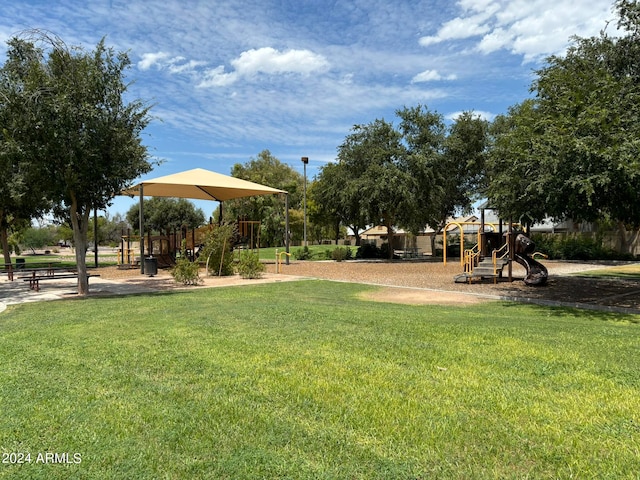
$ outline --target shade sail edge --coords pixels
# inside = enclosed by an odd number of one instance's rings
[[[223,201],[238,198],[262,195],[287,194],[286,191],[237,178],[202,169],[195,169],[144,181],[121,191],[120,195],[134,196],[139,195],[141,185],[145,196],[153,196],[187,198],[205,200]]]

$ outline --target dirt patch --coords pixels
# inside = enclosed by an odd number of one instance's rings
[[[378,285],[389,287],[403,287],[438,291],[436,297],[443,299],[450,294],[454,300],[465,298],[469,302],[474,296],[528,301],[550,305],[578,306],[599,309],[608,309],[634,313],[640,312],[640,282],[633,279],[585,277],[575,276],[576,273],[611,267],[607,264],[553,261],[544,261],[549,274],[548,285],[535,287],[525,285],[523,281],[525,271],[518,263],[512,266],[512,282],[506,274],[494,283],[490,280],[476,280],[472,283],[455,283],[453,278],[463,270],[459,262],[450,262],[445,266],[441,261],[411,262],[398,261],[390,262],[295,262],[283,267],[283,274]],[[392,294],[384,301],[394,301]],[[426,297],[435,295],[431,293],[422,293]],[[452,296],[461,293],[462,297]]]
[[[372,301],[390,303],[396,303],[412,305],[474,305],[496,300],[491,298],[475,295],[442,291],[419,289],[412,289],[388,287],[383,287],[377,290],[362,293],[359,297],[365,300]]]

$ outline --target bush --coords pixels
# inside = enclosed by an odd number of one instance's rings
[[[297,260],[308,260],[312,258],[312,255],[308,247],[309,246],[303,246],[305,247],[296,250],[293,254],[294,258]]]
[[[198,285],[201,281],[199,274],[199,263],[190,261],[186,253],[186,241],[183,239],[182,245],[181,254],[171,272],[176,282],[186,285]]]
[[[207,275],[218,276],[228,276],[234,274],[232,247],[234,231],[233,225],[227,224],[210,229],[205,236],[204,242],[204,246],[200,255],[201,260],[205,262],[208,268]]]
[[[356,258],[363,259],[367,259],[380,258],[381,254],[380,249],[374,244],[369,243],[365,243],[359,247],[356,254]]]
[[[336,261],[340,262],[344,260],[348,260],[352,258],[352,253],[350,248],[338,247],[331,252],[331,258]]]
[[[531,238],[536,245],[535,250],[547,254],[550,259],[573,260],[599,260],[626,259],[626,256],[618,253],[611,249],[604,247],[600,238],[596,238],[582,235],[572,235],[572,236],[553,234],[554,235],[540,234],[534,234]]]
[[[250,251],[244,251],[240,253],[240,258],[237,264],[237,270],[243,279],[253,279],[260,278],[265,270],[265,265],[260,262],[258,255]]]
[[[389,249],[391,248],[388,243],[384,243],[380,248],[380,258],[386,259],[390,259],[390,255]],[[392,254],[391,258],[395,258],[399,258],[396,254]]]

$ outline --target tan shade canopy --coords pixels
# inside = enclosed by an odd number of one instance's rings
[[[206,200],[223,201],[231,199],[251,196],[286,193],[285,191],[225,175],[199,168],[144,181],[121,192],[121,195],[138,196],[142,185],[144,196],[174,197]]]

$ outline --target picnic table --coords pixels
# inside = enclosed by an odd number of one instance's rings
[[[53,269],[41,268],[43,269],[31,269],[31,275],[22,277],[20,277],[23,281],[28,282],[30,290],[40,291],[40,281],[50,280],[67,279],[78,278],[79,274],[75,269],[68,269],[63,268]],[[92,277],[98,277],[101,275],[86,273],[87,280]],[[44,275],[39,275],[38,272],[44,272]],[[56,272],[62,272],[57,274]]]
[[[16,273],[26,273],[36,271],[44,271],[51,275],[58,269],[55,265],[60,263],[59,259],[53,261],[28,263],[28,268],[25,263],[16,263],[15,265],[11,263],[4,263],[4,268],[2,269],[2,273],[6,273],[9,281],[14,281],[14,277]]]

